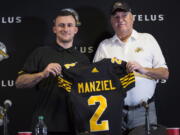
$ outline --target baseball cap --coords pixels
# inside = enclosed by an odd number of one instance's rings
[[[131,9],[127,3],[118,1],[114,3],[112,8],[111,13],[113,16],[117,11],[130,12],[131,12]]]
[[[76,22],[76,26],[80,26],[81,24],[81,22],[79,20],[79,15],[78,14],[74,9],[70,8],[64,8],[63,10],[62,8],[60,12],[67,12],[73,16]]]

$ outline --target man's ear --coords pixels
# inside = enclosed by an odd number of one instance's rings
[[[56,33],[56,30],[54,25],[52,28],[53,33],[57,34]]]
[[[75,33],[76,35],[79,29],[77,26],[75,29]]]
[[[111,25],[112,23],[113,17],[111,15],[110,20]]]
[[[134,23],[135,20],[135,15],[134,15],[131,13],[132,19]]]

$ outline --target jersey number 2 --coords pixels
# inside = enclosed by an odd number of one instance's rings
[[[100,131],[104,131],[109,130],[109,124],[108,120],[102,120],[102,121],[98,123],[98,121],[101,116],[107,107],[107,101],[105,97],[101,95],[95,95],[97,96],[93,96],[89,97],[88,101],[88,105],[96,105],[94,104],[99,103],[99,105],[92,117],[91,116],[90,123],[90,131],[93,132]]]

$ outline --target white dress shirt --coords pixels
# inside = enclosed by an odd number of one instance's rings
[[[160,48],[155,38],[151,35],[147,33],[139,33],[136,31],[134,29],[130,37],[126,43],[123,42],[115,35],[111,38],[103,40],[100,44],[96,52],[93,62],[96,62],[101,60],[104,58],[111,58],[115,57],[122,60],[127,61],[135,61],[137,62],[144,67],[151,68],[157,68],[162,67],[167,68],[167,66],[164,57]],[[146,101],[152,97],[155,91],[155,89],[157,81],[155,80],[150,79],[138,76],[136,76],[136,86],[129,91],[127,92],[127,96],[125,99],[125,105],[130,105],[130,106],[139,104],[143,101]]]

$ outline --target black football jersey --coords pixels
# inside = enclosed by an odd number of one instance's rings
[[[94,63],[85,65],[78,63],[64,64],[63,76],[59,76],[58,81],[58,85],[68,91],[68,97],[69,101],[70,109],[72,113],[72,119],[74,122],[75,128],[78,134],[81,133],[104,135],[121,135],[121,130],[122,112],[123,102],[126,95],[127,90],[128,90],[135,86],[135,78],[133,73],[126,73],[126,62],[115,58],[110,59],[104,59],[99,62]]]

